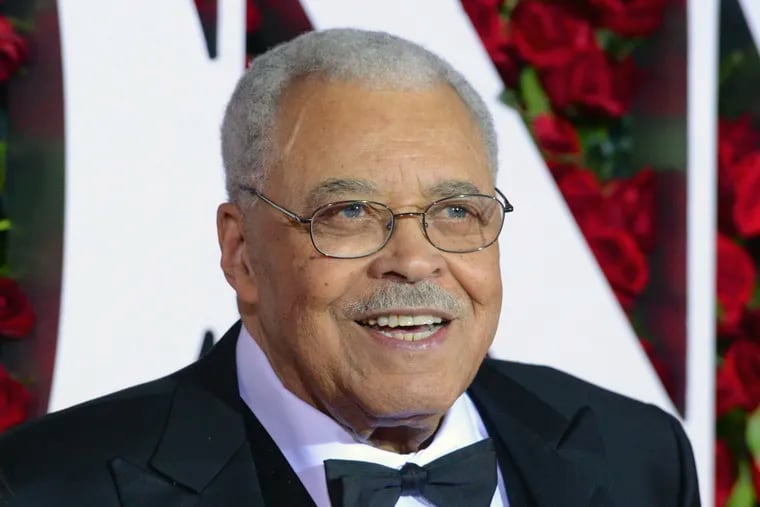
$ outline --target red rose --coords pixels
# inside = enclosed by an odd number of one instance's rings
[[[567,172],[557,184],[584,235],[602,270],[624,309],[629,310],[638,295],[642,292],[649,280],[649,269],[648,264],[632,232],[627,230],[625,220],[615,221],[615,217],[610,213],[605,191],[592,172],[584,169],[575,169]]]
[[[24,386],[9,376],[2,364],[0,364],[0,432],[27,420],[29,415],[30,401],[30,396]]]
[[[634,236],[639,246],[643,252],[652,252],[655,242],[655,217],[656,213],[655,176],[654,172],[650,167],[646,167],[635,174],[632,178],[611,181],[606,191],[607,213],[611,221],[624,228]]]
[[[737,377],[742,381],[744,389],[746,403],[745,407],[748,412],[754,411],[760,404],[760,345],[750,342],[741,341],[733,343],[725,357],[729,357],[729,352],[733,349],[731,356],[733,368],[735,368]]]
[[[462,4],[491,59],[505,84],[510,87],[516,87],[519,77],[520,67],[513,42],[506,32],[506,24],[500,14],[501,0],[463,0]]]
[[[735,180],[734,191],[735,198],[732,213],[737,230],[743,236],[747,237],[760,234],[760,151],[755,151],[744,156],[732,169]]]
[[[760,344],[760,308],[745,308],[741,320],[741,337],[750,341],[754,341]]]
[[[532,123],[532,130],[539,147],[543,151],[548,154],[553,156],[578,154],[581,148],[579,136],[573,125],[569,122],[561,117],[554,115],[544,114],[536,117]]]
[[[246,0],[246,23],[245,25],[247,33],[251,33],[256,31],[260,28],[262,21],[262,16],[257,4],[257,3],[252,0]]]
[[[716,440],[715,445],[715,503],[716,507],[724,507],[731,494],[734,485],[736,481],[736,472],[734,467],[733,458],[727,445],[721,440]]]
[[[595,11],[595,18],[600,25],[626,37],[636,37],[648,35],[661,25],[667,0],[588,0],[589,6]]]
[[[624,310],[630,310],[637,296],[642,292],[649,280],[649,268],[646,260],[633,237],[624,229],[605,228],[584,231],[589,245]]]
[[[514,44],[510,38],[506,37],[500,40],[496,40],[492,41],[485,46],[499,74],[506,86],[513,88],[517,87],[522,66],[516,51]]]
[[[28,53],[28,47],[26,42],[17,34],[7,18],[0,16],[0,82],[4,82],[17,70],[25,63]]]
[[[592,227],[605,227],[625,230],[634,237],[642,252],[648,252],[653,249],[655,240],[655,217],[656,213],[655,176],[654,171],[648,167],[643,169],[631,178],[613,180],[602,186],[590,170],[560,166],[549,168],[561,175],[559,187],[578,222],[586,230]]]
[[[735,196],[737,184],[736,178],[739,173],[736,169],[739,161],[756,149],[760,143],[760,132],[754,129],[752,123],[752,118],[750,114],[745,114],[735,119],[731,120],[720,119],[719,123],[718,138],[718,227],[721,232],[732,235],[738,233],[734,219]],[[743,169],[739,167],[739,172]]]
[[[751,256],[739,245],[724,235],[718,233],[717,240],[717,297],[722,309],[721,322],[729,326],[737,324],[742,314],[743,309],[752,296],[754,290],[757,271]]]
[[[20,338],[28,334],[33,327],[35,318],[30,301],[22,291],[15,281],[5,278],[0,278],[0,336],[8,338]]]
[[[591,115],[611,117],[620,117],[629,109],[635,86],[637,70],[631,57],[617,63],[612,62],[602,50],[594,48],[574,53],[572,58],[566,65],[550,68],[541,72],[541,80],[547,94],[555,109],[572,113],[576,110]]]
[[[760,146],[760,133],[753,127],[751,114],[747,113],[733,120],[719,119],[718,138],[719,166],[727,168],[731,167],[742,158]]]
[[[558,186],[579,226],[584,230],[595,228],[602,228],[607,226],[606,216],[602,211],[604,204],[601,185],[591,171],[583,168],[575,168],[567,171],[559,181]]]
[[[555,180],[557,182],[561,181],[567,174],[573,173],[576,171],[582,170],[580,167],[572,163],[557,161],[559,160],[553,160],[549,159],[551,160],[546,160],[546,164]]]
[[[737,375],[733,363],[733,359],[729,362],[724,360],[715,377],[716,387],[716,416],[719,417],[734,409],[743,407],[747,404],[741,380]]]
[[[511,35],[518,53],[524,60],[539,68],[562,66],[567,65],[578,51],[598,47],[590,23],[573,12],[566,3],[545,2],[536,0],[525,0],[518,3],[513,12],[510,22]]]
[[[735,408],[742,408],[749,412],[755,410],[760,403],[760,345],[743,340],[732,343],[726,351],[723,362],[718,370],[716,377],[717,394],[716,399],[716,410],[718,417]]]

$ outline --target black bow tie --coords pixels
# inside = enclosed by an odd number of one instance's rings
[[[393,507],[402,495],[421,496],[437,507],[486,507],[490,505],[497,484],[496,459],[493,441],[486,439],[446,455],[422,467],[409,462],[399,470],[367,462],[328,459],[324,461],[328,490],[333,507]]]

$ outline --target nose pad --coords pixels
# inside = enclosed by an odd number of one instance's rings
[[[425,231],[427,225],[424,220],[424,214],[421,212],[404,212],[402,213],[398,213],[394,215],[394,230],[390,240],[391,242],[394,236],[399,235],[399,225],[405,221],[402,219],[412,219],[416,224],[415,228],[421,233],[423,239],[429,244],[431,244],[427,236],[426,229]],[[388,227],[392,226],[389,222]]]
[[[394,229],[389,241],[393,241],[394,237],[399,236],[399,239],[408,245],[410,241],[416,242],[422,240],[430,246],[434,246],[428,238],[427,231],[428,224],[424,220],[426,214],[416,211],[410,211],[403,213],[397,213],[393,215],[394,221]],[[401,232],[400,224],[403,223],[405,218],[410,219],[415,223],[413,226],[415,231],[409,231]],[[406,236],[409,234],[413,234],[415,236]],[[389,222],[388,227],[392,226]]]

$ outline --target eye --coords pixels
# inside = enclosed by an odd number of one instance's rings
[[[361,203],[351,203],[340,207],[336,210],[336,214],[338,214],[343,218],[351,219],[360,218],[367,212],[366,207]]]
[[[452,204],[444,208],[444,213],[447,218],[458,219],[465,219],[474,213],[469,208],[460,204]]]

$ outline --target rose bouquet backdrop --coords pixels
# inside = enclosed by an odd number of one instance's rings
[[[760,286],[757,279],[760,266],[760,98],[757,94],[757,84],[760,80],[760,58],[737,3],[725,0],[722,9],[720,51],[718,153],[717,318],[716,433],[715,463],[716,471],[716,505],[738,507],[758,505],[760,497]]]
[[[3,350],[12,346],[14,341],[23,339],[29,335],[34,325],[34,313],[30,301],[14,278],[14,272],[7,259],[8,233],[13,224],[8,215],[5,185],[7,172],[20,169],[13,167],[6,167],[8,129],[12,127],[8,123],[6,83],[21,70],[29,55],[29,47],[22,33],[31,29],[29,24],[20,19],[0,14],[0,432],[25,421],[30,416],[31,396],[26,386],[8,370],[3,360]]]
[[[676,405],[682,408],[682,390],[673,371],[673,356],[662,358],[660,345],[682,325],[684,313],[668,316],[662,313],[662,305],[651,305],[651,293],[665,293],[664,300],[683,304],[685,285],[685,221],[672,219],[685,208],[684,178],[678,168],[655,164],[632,164],[634,150],[643,151],[631,126],[635,122],[631,104],[647,87],[653,69],[638,64],[638,53],[669,16],[683,15],[684,3],[661,0],[586,0],[564,1],[520,0],[463,0],[464,6],[504,82],[503,100],[521,114],[589,245]],[[760,286],[757,281],[760,264],[760,107],[756,88],[760,78],[760,62],[743,19],[726,19],[726,12],[741,12],[733,0],[722,2],[720,88],[718,232],[716,248],[718,316],[716,482],[716,505],[755,506],[760,495]],[[668,111],[668,80],[662,80],[663,90],[647,96],[649,106]],[[664,188],[672,201],[669,207],[660,198]]]
[[[667,7],[683,9],[682,3],[669,6],[666,0],[586,0],[564,1],[523,0],[463,0],[463,5],[504,82],[503,101],[519,112],[533,136],[556,182],[621,306],[631,320],[644,348],[676,405],[682,408],[683,386],[669,361],[661,360],[662,343],[656,333],[658,326],[650,324],[652,312],[645,293],[653,289],[652,278],[662,260],[663,249],[657,231],[659,216],[667,212],[657,200],[664,187],[673,195],[673,181],[683,181],[682,170],[673,177],[671,168],[638,163],[632,150],[638,149],[632,129],[632,100],[644,90],[651,75],[636,62],[636,52],[661,27]],[[683,290],[685,270],[681,243],[681,254],[670,255],[671,280],[656,287],[680,285]],[[683,328],[683,319],[674,326]]]

